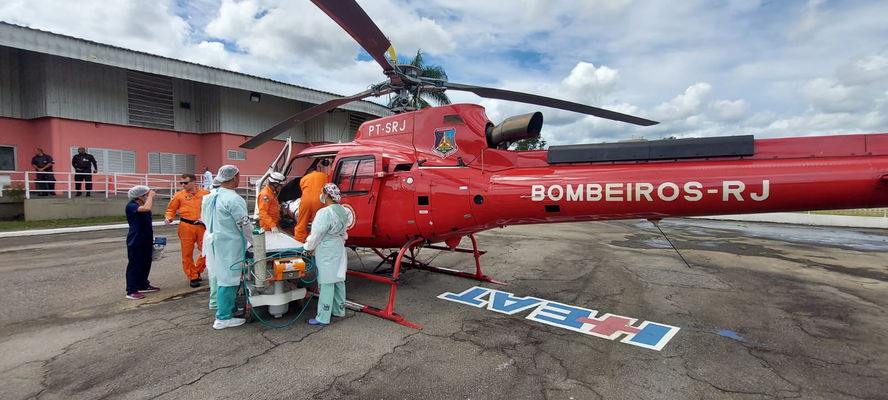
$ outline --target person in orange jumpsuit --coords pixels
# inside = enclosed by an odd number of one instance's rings
[[[180,221],[177,231],[181,246],[183,270],[192,287],[198,287],[201,280],[200,274],[206,269],[204,256],[198,256],[197,264],[194,260],[194,249],[196,244],[198,249],[202,251],[203,238],[206,228],[200,219],[201,213],[201,204],[204,196],[211,192],[197,187],[195,174],[186,173],[180,176],[179,184],[184,188],[176,193],[170,201],[165,217],[165,225],[171,225],[177,211],[179,213]]]
[[[285,178],[284,175],[278,172],[272,172],[268,179],[268,183],[260,192],[257,200],[257,204],[259,219],[259,224],[265,231],[277,234],[279,230],[278,225],[280,221],[280,208],[277,196]]]
[[[321,159],[315,165],[315,169],[310,172],[300,179],[300,185],[302,194],[298,210],[296,227],[294,229],[294,239],[302,243],[304,243],[308,235],[307,226],[313,220],[315,215],[323,206],[320,200],[324,185],[329,182],[329,175],[322,170],[330,164],[327,159]]]

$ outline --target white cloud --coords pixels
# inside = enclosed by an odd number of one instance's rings
[[[807,83],[801,88],[801,92],[805,100],[818,109],[828,113],[845,112],[851,112],[864,106],[864,102],[860,95],[862,90],[859,87],[843,85],[835,80],[822,78],[818,78]]]
[[[654,108],[654,116],[663,120],[669,121],[679,119],[688,118],[700,112],[701,105],[706,99],[711,91],[712,87],[709,83],[701,82],[688,87],[683,94],[676,96],[669,101],[661,104]]]
[[[484,104],[492,121],[540,109],[545,115],[544,135],[552,135],[550,143],[575,141],[618,140],[635,137],[755,134],[760,137],[888,131],[883,115],[888,114],[888,51],[883,41],[888,35],[888,2],[845,2],[813,0],[806,3],[754,0],[730,0],[717,6],[703,1],[665,2],[655,0],[559,2],[540,0],[433,0],[418,2],[403,0],[362,0],[358,1],[403,57],[410,57],[421,47],[430,62],[442,64],[454,82],[522,91],[616,110],[661,121],[656,127],[640,127],[524,104],[484,99],[468,93],[448,92],[453,100]],[[0,20],[122,47],[182,59],[341,94],[354,94],[384,78],[375,62],[363,55],[357,43],[312,3],[277,0],[206,0],[145,2],[141,0],[60,2],[49,0],[7,0],[0,3]]]
[[[749,107],[745,100],[741,99],[736,101],[724,100],[717,100],[711,103],[710,104],[710,108],[714,111],[717,118],[723,121],[738,121],[745,115]]]
[[[185,60],[204,65],[208,65],[239,72],[243,72],[240,64],[226,51],[223,43],[212,41],[204,41],[197,44],[192,50],[189,55]]]
[[[564,91],[566,99],[583,104],[593,103],[598,103],[606,95],[613,92],[619,81],[619,72],[606,66],[596,68],[593,64],[585,62],[579,62],[565,79],[561,80],[561,87]]]
[[[822,25],[826,13],[819,8],[826,0],[808,0],[805,9],[805,14],[802,19],[795,24],[792,25],[788,33],[790,39],[799,39],[806,36],[815,31]]]
[[[234,41],[247,35],[251,28],[255,27],[255,16],[260,11],[258,1],[248,0],[237,2],[233,0],[223,0],[221,5],[215,18],[208,23],[205,29],[206,33],[217,38],[230,41]]]
[[[884,82],[888,77],[888,51],[884,54],[875,54],[866,56],[838,68],[837,75],[838,79],[845,84],[854,85],[863,85],[873,83]]]
[[[862,133],[871,133],[867,130],[888,125],[888,116],[882,113],[871,112],[866,114],[860,115],[849,113],[817,113],[793,117],[773,122],[768,128],[792,136],[810,136],[812,132],[835,134]]]
[[[745,126],[750,127],[757,127],[768,126],[775,121],[778,117],[778,115],[772,111],[768,110],[769,111],[761,111],[754,114],[749,118],[744,121]]]
[[[170,13],[169,2],[122,1],[118,2],[66,2],[13,0],[4,3],[0,8],[0,20],[61,34],[146,52],[172,57],[177,56],[191,31],[189,26],[182,18]]]

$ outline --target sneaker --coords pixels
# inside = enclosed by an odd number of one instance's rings
[[[244,318],[245,313],[245,309],[243,308],[238,308],[237,311],[233,312],[232,314],[232,318]]]
[[[138,291],[130,294],[126,294],[126,298],[135,300],[144,299],[145,296],[139,292]]]
[[[323,326],[328,325],[327,323],[323,323],[313,318],[308,321],[308,323],[311,325],[319,325]]]
[[[220,329],[235,327],[242,325],[247,321],[242,318],[232,318],[228,320],[215,319],[213,326],[213,329],[219,330]]]
[[[140,290],[140,292],[150,293],[151,292],[156,292],[160,290],[160,288],[155,286],[149,285],[148,287]]]
[[[190,282],[190,287],[195,288],[199,287],[200,283],[199,283],[198,279],[192,279]]]

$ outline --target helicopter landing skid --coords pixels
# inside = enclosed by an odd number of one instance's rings
[[[424,238],[415,238],[403,246],[398,253],[393,253],[387,256],[375,247],[373,251],[384,260],[379,264],[392,263],[392,277],[386,277],[360,271],[348,270],[347,274],[379,282],[391,284],[389,299],[385,309],[354,303],[363,312],[394,321],[400,324],[417,329],[422,329],[421,326],[408,322],[400,315],[394,312],[394,303],[401,267],[419,269],[485,281],[503,285],[507,283],[496,281],[481,272],[480,256],[487,252],[478,249],[477,242],[473,235],[469,235],[472,241],[473,249],[455,247],[454,251],[464,253],[473,253],[476,264],[476,270],[474,274],[447,268],[435,267],[427,264],[416,259],[415,248],[423,242]],[[446,250],[451,249],[444,246],[432,245],[427,248]],[[410,254],[406,255],[409,250]]]

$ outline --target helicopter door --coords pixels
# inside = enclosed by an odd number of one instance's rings
[[[342,196],[341,203],[346,209],[349,215],[349,235],[355,237],[373,237],[373,230],[374,216],[378,195],[380,180],[375,178],[377,171],[381,171],[381,156],[366,155],[365,156],[345,157],[340,159],[336,166],[332,181],[339,186]]]
[[[439,232],[443,230],[454,231],[475,225],[476,221],[471,208],[471,199],[469,195],[470,179],[465,179],[451,178],[447,179],[435,179],[431,181],[429,199],[424,207],[421,199],[417,214],[420,229],[426,238],[434,240],[434,232]]]

